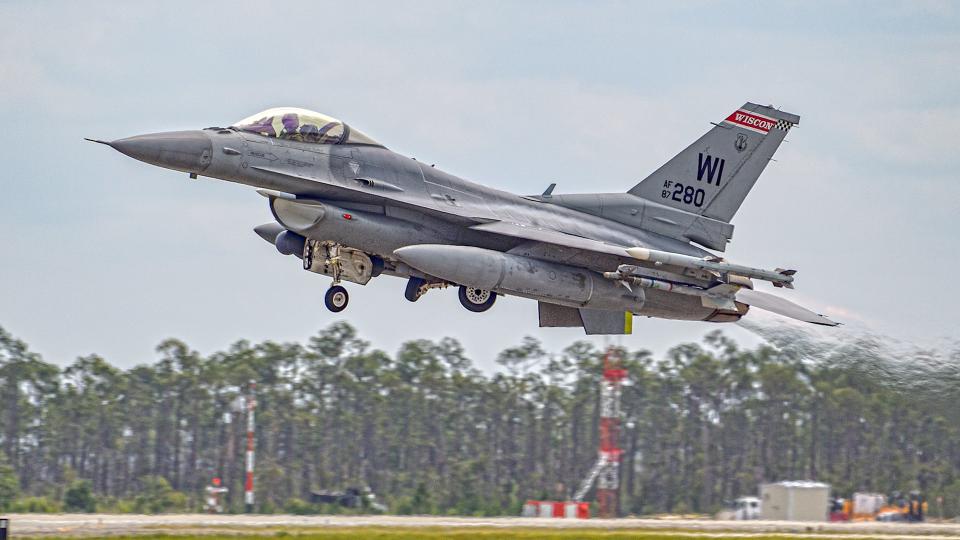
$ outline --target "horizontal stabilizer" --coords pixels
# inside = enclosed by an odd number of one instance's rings
[[[734,299],[736,293],[742,286],[726,283],[722,283],[712,287],[707,290],[705,295],[701,297],[702,304],[706,307],[731,311],[735,312],[738,311]]]
[[[841,323],[835,322],[821,315],[800,306],[786,299],[768,293],[743,288],[736,295],[736,300],[752,307],[768,311],[782,316],[809,323],[827,326],[837,326]]]

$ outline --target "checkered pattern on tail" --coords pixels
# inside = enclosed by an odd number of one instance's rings
[[[773,128],[785,131],[789,131],[793,124],[785,120],[778,120]]]

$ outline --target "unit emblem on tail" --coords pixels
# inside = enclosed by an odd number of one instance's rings
[[[745,134],[738,134],[737,138],[734,144],[735,149],[739,152],[743,152],[747,148],[747,144],[748,138]]]

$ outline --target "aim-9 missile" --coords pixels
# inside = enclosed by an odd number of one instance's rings
[[[604,272],[603,276],[608,279],[622,282],[626,284],[638,286],[643,288],[654,289],[686,295],[699,297],[706,308],[721,309],[735,312],[739,309],[735,301],[735,295],[743,285],[736,284],[719,284],[707,289],[686,285],[673,283],[654,278],[624,274],[622,270],[617,272]]]
[[[650,262],[659,265],[663,264],[668,265],[712,271],[722,274],[733,274],[755,279],[769,281],[776,287],[794,288],[792,283],[794,279],[795,270],[778,269],[771,271],[735,264],[715,261],[679,254],[639,247],[627,248],[627,253],[638,260]]]

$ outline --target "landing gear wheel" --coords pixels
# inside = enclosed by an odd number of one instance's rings
[[[421,287],[426,283],[426,280],[416,277],[410,277],[407,283],[404,294],[406,299],[411,302],[416,302],[422,294],[420,291]]]
[[[497,294],[491,291],[472,287],[460,286],[459,291],[459,298],[462,305],[467,309],[473,312],[483,312],[489,309],[495,302]]]
[[[342,311],[347,307],[349,300],[349,296],[347,290],[342,286],[338,285],[334,285],[327,290],[324,301],[327,308],[332,312],[337,313]]]

